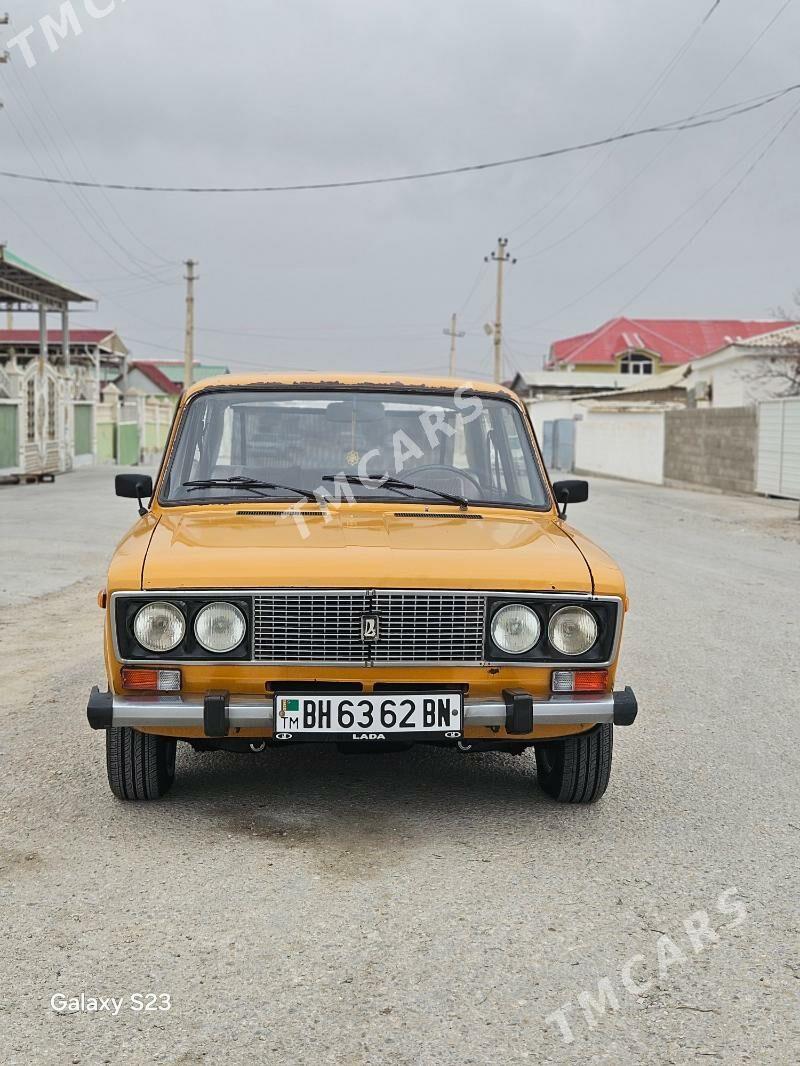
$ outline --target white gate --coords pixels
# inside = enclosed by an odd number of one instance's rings
[[[764,401],[759,404],[758,457],[756,491],[762,494],[800,500],[800,397],[778,400]]]
[[[25,369],[22,378],[21,398],[22,402],[22,469],[24,473],[34,475],[51,474],[66,471],[72,468],[71,429],[71,406],[68,402],[68,381],[52,366],[35,359]]]

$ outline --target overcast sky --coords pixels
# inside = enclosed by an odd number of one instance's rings
[[[507,370],[536,367],[552,340],[593,328],[623,310],[634,317],[766,317],[800,285],[798,250],[800,118],[788,128],[730,200],[665,271],[668,262],[717,209],[800,101],[799,94],[719,126],[475,174],[359,189],[231,196],[85,192],[0,180],[0,238],[21,256],[98,296],[99,312],[76,316],[76,323],[116,328],[138,358],[179,357],[183,347],[182,259],[199,258],[197,354],[235,366],[446,371],[448,339],[441,333],[455,310],[468,334],[459,344],[463,373],[490,375],[490,343],[481,326],[492,318],[494,274],[481,263],[502,234],[520,260],[510,273],[506,302]],[[338,0],[245,0],[213,5],[181,0],[126,0],[102,20],[89,18],[83,0],[72,0],[83,32],[50,53],[37,19],[60,8],[54,0],[8,0],[12,21],[4,40],[31,25],[36,68],[28,69],[19,47],[0,71],[2,169],[132,183],[239,185],[341,180],[461,165],[553,148],[743,100],[799,81],[800,0],[751,46],[787,0],[723,0],[697,33],[714,0]]]

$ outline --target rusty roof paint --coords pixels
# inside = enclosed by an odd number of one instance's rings
[[[349,388],[450,391],[463,388],[482,393],[502,395],[517,401],[518,396],[505,387],[489,382],[464,378],[432,377],[405,375],[340,373],[303,371],[296,374],[279,374],[261,373],[231,374],[202,380],[194,384],[185,394],[187,398],[205,390],[250,387],[273,387],[335,389]]]

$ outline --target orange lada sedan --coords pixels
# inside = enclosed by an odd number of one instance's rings
[[[526,408],[506,388],[447,379],[309,375],[229,376],[206,380],[187,390],[179,402],[158,475],[118,474],[117,494],[139,500],[139,519],[117,548],[99,601],[105,612],[106,691],[94,687],[88,703],[89,724],[106,732],[108,780],[120,800],[157,800],[173,786],[178,740],[199,751],[228,750],[261,753],[286,745],[330,744],[345,752],[378,753],[427,743],[468,754],[495,750],[521,756],[534,749],[537,781],[547,796],[564,803],[591,803],[604,795],[610,776],[614,727],[633,724],[638,706],[631,688],[613,689],[627,602],[623,576],[610,558],[566,522],[567,506],[587,499],[585,481],[549,482]]]

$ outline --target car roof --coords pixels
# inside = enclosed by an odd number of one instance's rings
[[[299,371],[293,374],[250,373],[242,374],[229,374],[204,379],[192,385],[185,395],[190,396],[209,389],[255,387],[259,386],[316,387],[321,389],[351,387],[408,389],[417,390],[454,391],[460,388],[465,388],[483,393],[501,395],[519,402],[517,395],[506,388],[491,382],[461,378],[402,375]]]

